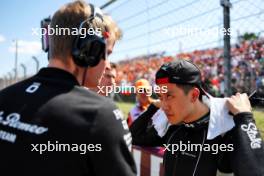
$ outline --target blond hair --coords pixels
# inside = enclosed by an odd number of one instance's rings
[[[115,39],[115,40],[119,40],[121,39],[123,34],[122,33],[121,29],[118,27],[117,23],[113,20],[111,16],[107,14],[104,15],[104,20],[106,24],[108,32],[110,32],[110,38],[113,34]]]
[[[70,29],[70,30],[74,28],[77,29],[79,28],[81,23],[89,18],[91,14],[91,9],[87,3],[81,0],[78,0],[67,4],[63,6],[58,10],[55,13],[52,18],[50,27],[54,29],[58,27],[66,29]],[[58,58],[64,60],[67,56],[71,55],[72,49],[74,42],[78,36],[70,34],[71,35],[51,35],[49,38],[49,45],[50,43],[49,50],[50,58]],[[89,25],[84,25],[83,28],[87,28],[92,26],[94,28],[101,28],[102,32],[106,31],[106,24],[96,17],[92,22],[91,26]]]

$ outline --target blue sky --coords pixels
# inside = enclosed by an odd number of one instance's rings
[[[179,1],[175,0],[118,0],[103,11],[110,14],[116,20],[123,31],[123,39],[117,43],[113,53],[110,57],[111,61],[115,61],[149,53],[166,51],[168,55],[173,55],[183,51],[190,51],[195,49],[208,48],[222,45],[222,36],[218,34],[210,35],[203,34],[195,35],[183,35],[179,32],[175,32],[175,29],[186,28],[220,29],[222,26],[222,9],[219,4],[219,0],[183,0]],[[35,64],[31,56],[36,56],[40,61],[41,66],[47,65],[47,56],[41,49],[40,36],[32,35],[32,28],[40,27],[40,20],[51,15],[61,6],[66,3],[72,1],[66,0],[29,0],[25,1],[19,0],[2,0],[0,3],[0,16],[1,20],[0,35],[0,77],[6,76],[9,71],[13,73],[15,55],[14,50],[14,39],[18,39],[18,66],[20,76],[22,71],[20,64],[22,63],[26,65],[28,69],[28,74],[35,72]],[[251,32],[259,32],[264,30],[264,0],[231,0],[233,7],[231,10],[231,27],[233,32],[232,39],[232,43],[236,42],[236,37],[238,33]],[[109,0],[91,0],[88,2],[100,6]]]
[[[0,2],[0,19],[1,23],[0,34],[0,63],[1,67],[0,72],[0,76],[6,75],[10,71],[14,68],[15,57],[14,48],[14,44],[13,40],[18,39],[18,44],[19,48],[18,53],[18,63],[24,63],[28,68],[29,73],[33,72],[35,68],[34,62],[31,58],[34,54],[40,61],[40,66],[45,66],[47,63],[47,58],[46,54],[41,51],[40,36],[32,35],[32,28],[40,27],[40,22],[42,19],[51,15],[61,6],[66,3],[71,1],[63,0],[30,0],[26,1],[18,0],[4,0]],[[89,2],[93,3],[99,6],[105,3],[108,0],[90,0]]]

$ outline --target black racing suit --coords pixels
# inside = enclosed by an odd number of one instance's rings
[[[224,135],[222,137],[221,135],[211,140],[206,140],[209,121],[209,113],[202,117],[198,120],[189,124],[183,124],[170,126],[164,137],[159,137],[154,127],[148,128],[149,122],[157,109],[154,105],[150,105],[148,109],[135,120],[130,128],[132,135],[134,145],[149,146],[161,146],[165,147],[164,159],[163,162],[165,169],[165,176],[216,176],[217,169],[225,173],[229,173],[233,172],[236,176],[264,176],[264,155],[263,142],[256,128],[252,113],[242,113],[238,114],[234,117],[235,127]],[[182,145],[182,149],[179,148],[182,143],[187,145]],[[190,144],[200,144],[195,146]]]
[[[122,115],[112,101],[80,86],[75,77],[71,74],[63,70],[55,68],[43,68],[35,76],[6,88],[0,92],[0,175],[3,176],[56,176],[104,176],[108,175],[115,176],[132,176],[136,175],[136,169],[133,158],[129,149],[131,146],[131,135],[128,129],[126,122],[122,120]]]

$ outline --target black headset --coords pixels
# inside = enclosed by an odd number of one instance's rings
[[[100,36],[96,34],[96,31],[93,35],[89,35],[87,32],[85,38],[81,38],[79,33],[73,44],[72,53],[73,59],[76,65],[80,66],[81,67],[93,67],[99,64],[99,63],[101,59],[105,59],[106,55],[106,42],[102,34],[101,36]],[[89,28],[92,27],[92,21],[93,21],[95,17],[99,17],[103,22],[103,16],[100,10],[95,9],[94,5],[90,4],[89,3],[91,10],[91,14],[88,18],[88,19],[84,21],[80,24],[78,32],[79,31],[80,31],[85,23],[88,23]]]

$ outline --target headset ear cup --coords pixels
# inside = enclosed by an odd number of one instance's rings
[[[91,36],[85,40],[80,47],[80,55],[79,59],[81,60],[83,66],[86,67],[88,66],[93,67],[99,64],[100,60],[104,58],[105,50],[106,46],[105,41],[100,38],[92,36]]]
[[[93,67],[97,65],[98,65],[101,59],[105,59],[105,55],[106,43],[105,39],[96,35],[89,35],[84,38],[76,38],[72,50],[73,61],[74,59],[75,64],[81,67]]]
[[[77,59],[75,58],[79,57],[79,50],[75,48],[74,50],[73,48],[72,54],[74,59]]]
[[[98,65],[101,59],[104,59],[105,49],[106,46],[104,41],[100,40],[97,40],[91,43],[91,47],[90,47],[92,52],[89,55],[89,60],[90,64],[92,67]]]
[[[93,67],[99,64],[100,60],[101,59],[96,59],[96,58],[92,56],[91,55],[88,59],[89,66]]]
[[[89,35],[89,34],[82,38],[78,35],[73,44],[72,51],[72,56],[74,61],[76,65],[83,67],[93,67],[99,64],[99,63],[101,59],[105,59],[105,55],[106,43],[105,39],[103,36],[96,33],[97,34]],[[88,24],[88,28],[93,28],[92,21],[96,17],[100,18],[103,23],[103,14],[99,8],[95,8],[94,5],[90,4],[89,5],[91,9],[91,13],[90,17],[86,20],[85,20],[80,24],[79,29],[81,29],[86,23]]]
[[[74,49],[72,53],[74,63],[79,66],[84,67],[86,67],[89,65],[86,66],[85,59],[84,61],[85,58],[80,52],[78,49]]]
[[[74,42],[74,44],[72,48],[72,54],[73,60],[76,65],[81,66],[82,65],[81,60],[83,60],[79,57],[81,57],[79,47],[78,48],[79,45],[78,44],[79,38],[76,38]]]
[[[84,67],[92,67],[96,66],[99,62],[98,60],[98,63],[95,57],[90,55],[89,50],[84,50],[80,53],[80,57],[79,59],[81,60],[83,68]]]

